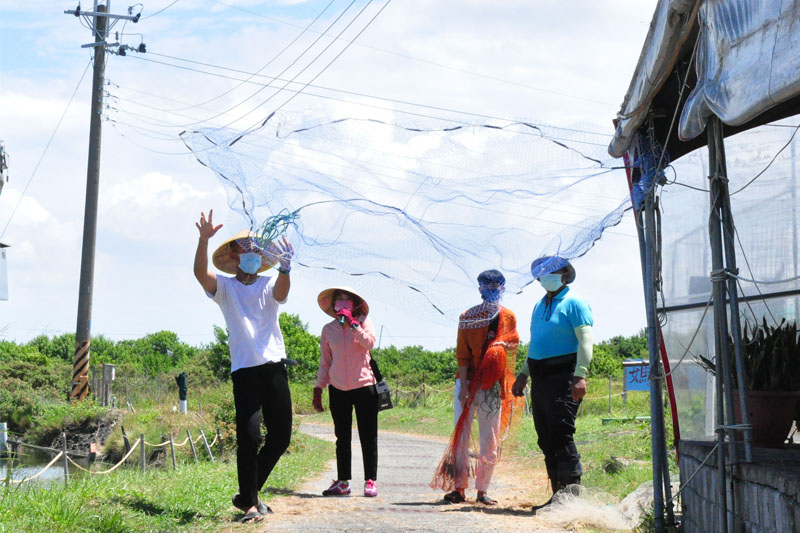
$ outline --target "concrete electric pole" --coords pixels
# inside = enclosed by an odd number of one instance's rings
[[[93,11],[87,12],[81,11],[80,6],[75,10],[66,10],[66,14],[92,19],[91,27],[96,41],[81,47],[94,47],[94,59],[87,176],[78,308],[73,372],[70,399],[84,399],[88,393],[89,357],[90,353],[92,296],[96,235],[100,161],[104,86],[105,55],[107,46],[118,46],[106,42],[110,21],[127,20],[138,22],[139,16],[108,14],[110,0],[106,0],[104,5],[95,0]]]

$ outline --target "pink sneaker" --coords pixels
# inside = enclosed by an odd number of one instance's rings
[[[378,493],[377,487],[375,481],[371,479],[366,480],[364,487],[364,497],[377,497]]]
[[[351,491],[349,481],[334,480],[329,488],[323,491],[322,494],[324,496],[346,496],[350,495]]]

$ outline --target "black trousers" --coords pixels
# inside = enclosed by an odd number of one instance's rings
[[[253,506],[258,504],[258,491],[262,488],[280,457],[289,446],[292,426],[292,407],[287,372],[284,363],[268,363],[263,365],[238,369],[232,375],[234,403],[236,414],[237,466],[239,485],[239,491],[242,503]],[[267,430],[263,446],[258,450],[261,439],[261,425],[262,417]]]
[[[572,401],[571,388],[576,359],[575,353],[543,360],[527,359],[532,378],[531,403],[535,427],[538,437],[538,444],[544,455],[546,468],[554,491],[561,487],[574,483],[579,483],[582,472],[580,457],[574,442],[575,422],[580,401]]]
[[[352,479],[351,468],[352,413],[354,406],[358,427],[358,431],[361,445],[365,479],[377,480],[378,447],[377,442],[378,420],[378,410],[377,399],[373,386],[369,386],[351,390],[344,391],[329,385],[330,408],[335,430],[338,480],[348,480]]]

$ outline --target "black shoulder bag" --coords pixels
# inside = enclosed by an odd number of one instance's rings
[[[387,384],[383,379],[382,375],[375,360],[370,353],[370,365],[377,383],[373,386],[377,397],[378,411],[381,411],[393,408],[391,396],[391,392]]]

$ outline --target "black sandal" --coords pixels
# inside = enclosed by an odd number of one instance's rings
[[[444,496],[444,500],[448,502],[453,504],[460,503],[464,503],[466,500],[464,496],[457,490],[448,493]]]
[[[476,502],[484,505],[491,506],[497,505],[497,501],[489,497],[485,494],[481,494],[483,495],[479,495],[476,499]]]
[[[232,497],[232,502],[234,506],[242,511],[245,511],[249,508],[241,502],[241,496],[238,492]],[[259,501],[256,507],[258,512],[263,515],[269,514],[273,514],[273,510],[267,505],[260,501]]]
[[[255,523],[259,522],[264,519],[263,515],[256,511],[254,511],[244,515],[241,520],[242,523]]]

